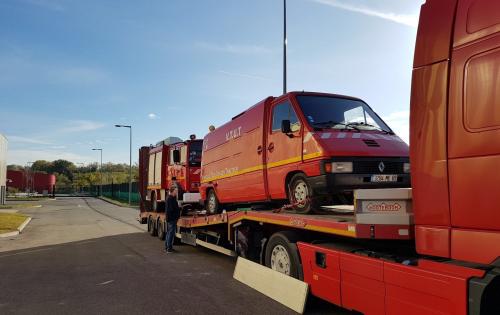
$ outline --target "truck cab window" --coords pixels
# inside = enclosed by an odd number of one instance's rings
[[[315,128],[338,129],[351,128],[361,130],[380,130],[388,133],[392,133],[391,129],[372,111],[370,107],[360,100],[346,98],[322,96],[297,96],[301,109],[309,124]]]
[[[195,141],[197,142],[192,142],[190,143],[189,154],[189,165],[192,166],[200,166],[201,164],[202,150],[202,142],[200,141]]]
[[[287,101],[274,106],[272,113],[272,132],[281,131],[281,124],[283,120],[290,120],[292,133],[293,132],[300,130],[300,122],[294,110],[289,101]]]

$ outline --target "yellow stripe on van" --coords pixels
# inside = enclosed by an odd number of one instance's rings
[[[314,153],[307,154],[303,156],[299,156],[291,158],[273,162],[266,164],[259,165],[247,168],[230,173],[225,175],[215,176],[202,180],[201,183],[204,183],[234,176],[240,175],[251,172],[264,169],[265,168],[269,169],[272,168],[299,162],[303,159],[303,160],[307,160],[323,156],[322,155],[322,152],[316,152]]]
[[[264,165],[258,165],[256,166],[255,166],[247,168],[226,174],[218,176],[214,176],[206,179],[204,179],[200,182],[205,183],[211,181],[217,180],[234,176],[240,175],[251,172],[259,170],[262,170],[264,167]]]

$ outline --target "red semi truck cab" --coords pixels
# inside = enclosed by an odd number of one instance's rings
[[[410,132],[411,146],[413,201],[415,215],[417,251],[422,254],[491,265],[500,255],[500,214],[498,200],[500,173],[500,1],[477,0],[428,1],[422,7],[416,45],[412,83]]]
[[[306,213],[322,204],[352,202],[352,190],[360,188],[393,188],[410,186],[410,168],[408,154],[408,147],[366,103],[357,98],[333,94],[306,92],[291,92],[279,97],[269,97],[240,114],[227,123],[205,136],[202,161],[202,178],[201,195],[210,214],[221,210],[221,204],[233,204],[288,199],[297,212]]]

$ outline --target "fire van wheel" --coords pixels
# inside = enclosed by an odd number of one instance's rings
[[[305,176],[302,174],[295,174],[291,179],[288,186],[288,190],[289,202],[293,205],[293,209],[296,213],[300,213],[305,214],[310,212],[314,209],[312,189],[307,182]]]
[[[158,219],[157,226],[157,235],[160,240],[165,240],[166,233],[165,232],[165,225],[163,221],[159,220]]]
[[[298,279],[302,278],[301,266],[298,252],[296,244],[294,242],[297,238],[295,233],[287,231],[276,233],[271,236],[266,247],[265,258],[265,263],[267,267],[287,275]]]
[[[208,192],[207,200],[206,205],[206,209],[209,214],[214,214],[219,213],[220,208],[220,204],[216,195],[215,191],[212,189],[211,188]]]

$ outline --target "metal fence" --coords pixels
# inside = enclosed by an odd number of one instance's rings
[[[128,202],[129,194],[129,183],[121,183],[119,184],[108,184],[102,186],[102,196],[125,202]],[[134,203],[139,203],[140,198],[138,191],[138,183],[133,181],[132,185],[131,202]],[[93,189],[93,194],[98,194],[98,186]]]

